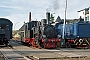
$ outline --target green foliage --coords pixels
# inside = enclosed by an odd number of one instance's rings
[[[50,19],[51,22],[54,22],[54,18],[53,14],[51,14]]]

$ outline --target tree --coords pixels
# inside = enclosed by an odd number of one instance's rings
[[[53,14],[51,14],[50,19],[51,22],[54,22],[54,18]]]

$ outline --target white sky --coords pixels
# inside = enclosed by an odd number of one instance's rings
[[[35,19],[40,20],[42,20],[40,19],[46,18],[46,12],[48,11],[52,13],[56,13],[54,14],[55,18],[55,20],[58,15],[61,17],[62,20],[64,17],[64,12],[65,0],[0,0],[0,18],[5,18],[10,19],[13,23],[13,29],[16,30],[17,30],[23,25],[24,21],[27,22],[28,22],[29,18],[29,12],[32,12],[32,20],[37,20]],[[73,19],[71,18],[75,19],[76,17],[76,19],[80,17],[78,17],[78,12],[77,11],[85,8],[90,7],[90,0],[66,0],[68,1],[67,6],[67,18],[69,19]]]

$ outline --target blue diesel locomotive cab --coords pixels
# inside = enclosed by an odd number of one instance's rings
[[[67,24],[66,23],[65,28],[64,34],[65,38],[74,38],[74,33],[75,35],[73,28],[74,30],[73,24]],[[58,35],[61,35],[62,38],[63,30],[63,24],[57,24],[55,25],[56,29]]]

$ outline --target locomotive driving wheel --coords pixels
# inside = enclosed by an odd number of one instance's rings
[[[37,48],[41,49],[41,48],[38,36],[36,36],[35,39],[34,43],[36,47]]]
[[[36,48],[39,48],[40,50],[41,47],[37,39],[36,44]]]

